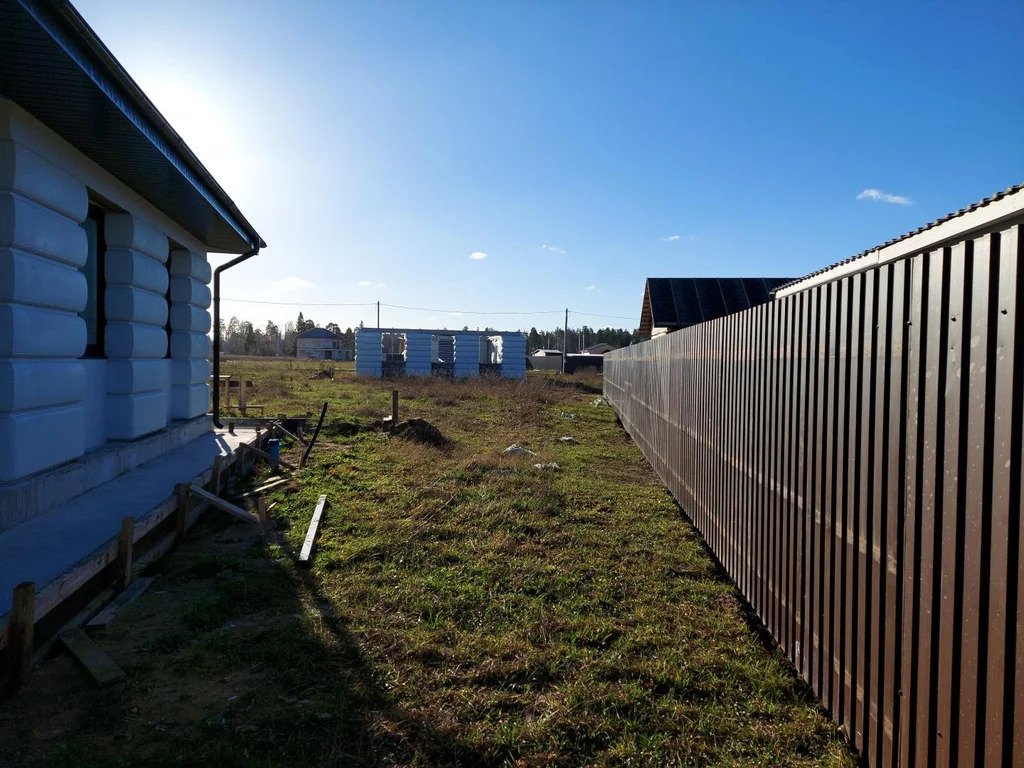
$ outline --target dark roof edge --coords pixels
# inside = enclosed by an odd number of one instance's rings
[[[228,195],[119,62],[68,0],[45,2],[41,0],[17,0],[22,6],[136,127],[200,193],[217,212],[251,248],[263,248],[266,244]]]
[[[1024,184],[1017,184],[971,205],[937,219],[912,231],[829,266],[815,271],[799,279],[778,287],[771,292],[777,298],[869,268],[877,263],[883,263],[910,255],[918,249],[918,243],[905,242],[922,235],[933,234],[926,243],[920,243],[921,248],[931,247],[937,243],[971,230],[985,227],[1024,211],[1024,205],[1009,206],[1010,210],[993,212],[992,216],[970,215],[977,211],[1007,198],[1016,196],[1024,191]],[[902,253],[871,260],[872,255],[880,256],[882,251],[901,244],[906,245]],[[966,226],[953,229],[943,226],[966,216],[971,216]],[[976,216],[980,217],[978,221],[972,221]],[[863,261],[863,265],[853,263]]]

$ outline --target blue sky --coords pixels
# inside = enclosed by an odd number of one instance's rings
[[[224,275],[223,296],[293,305],[224,303],[224,316],[282,323],[302,310],[319,323],[375,324],[375,308],[312,306],[316,303],[373,303],[487,312],[473,315],[382,308],[381,325],[400,327],[554,327],[564,307],[574,310],[570,323],[636,327],[646,276],[797,276],[844,258],[1024,180],[1024,59],[1019,54],[1024,24],[1024,3],[900,3],[708,3],[566,0],[498,2],[311,2],[75,0],[79,10],[239,205],[271,246],[256,259]],[[553,310],[552,314],[500,315],[495,312]]]

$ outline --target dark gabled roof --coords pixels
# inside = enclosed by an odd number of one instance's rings
[[[784,290],[797,287],[804,288],[817,283],[816,278],[853,262],[865,259],[883,249],[939,227],[1007,197],[1016,195],[1024,190],[1024,184],[1018,184],[996,193],[975,203],[951,213],[920,227],[853,256],[820,269],[782,285],[777,286],[775,290]],[[995,222],[984,222],[987,224]]]
[[[640,325],[640,335],[649,337],[654,327],[682,328],[744,310],[768,302],[775,287],[790,282],[792,278],[647,278]]]
[[[296,339],[306,339],[325,338],[336,339],[339,337],[335,333],[325,328],[315,327],[296,335]]]
[[[121,180],[196,237],[212,251],[240,254],[265,244],[234,203],[79,14],[67,0],[0,0],[0,95],[14,101],[96,163]]]

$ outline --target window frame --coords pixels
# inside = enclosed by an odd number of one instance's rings
[[[90,201],[86,218],[96,223],[96,267],[95,288],[96,294],[94,299],[96,336],[94,343],[87,342],[82,358],[105,358],[105,327],[106,323],[105,302],[106,279],[105,274],[106,249],[105,230],[105,221],[106,211],[94,203]],[[86,273],[87,285],[87,290],[92,290],[88,285],[88,277]]]

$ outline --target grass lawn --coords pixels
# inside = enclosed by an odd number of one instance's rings
[[[330,402],[327,423],[308,468],[270,496],[275,531],[263,537],[252,527],[210,515],[180,548],[155,566],[152,588],[95,640],[128,672],[128,682],[119,688],[96,691],[64,655],[37,668],[22,692],[0,709],[0,765],[158,765],[273,766],[352,765],[853,765],[846,745],[782,656],[763,647],[730,586],[673,500],[600,398],[600,380],[531,375],[527,381],[356,380],[349,366],[336,365],[335,380],[310,380],[317,363],[244,360],[224,365],[256,383],[250,401],[268,405],[267,413],[304,414]],[[450,441],[440,448],[385,436],[372,425],[389,410],[392,385],[401,392],[401,417],[425,417]],[[312,569],[298,569],[295,560],[318,495],[330,499]],[[522,444],[536,455],[503,455],[504,447]],[[551,461],[560,469],[533,467]]]

